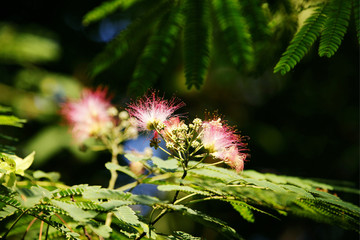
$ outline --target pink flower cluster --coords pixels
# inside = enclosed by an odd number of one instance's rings
[[[131,116],[137,119],[138,127],[139,125],[140,130],[153,130],[157,127],[159,123],[163,123],[171,117],[172,117],[174,112],[185,105],[184,103],[173,97],[170,101],[164,99],[163,97],[159,97],[156,92],[152,92],[147,95],[143,96],[145,97],[138,99],[135,103],[129,104],[127,110]]]
[[[190,147],[197,151],[201,148],[208,152],[210,156],[223,161],[238,172],[243,170],[246,155],[244,152],[244,146],[239,135],[221,119],[212,120],[203,122],[199,119],[195,119],[192,124],[187,125],[179,119],[180,118],[173,113],[186,104],[173,98],[171,101],[164,100],[162,97],[158,97],[156,92],[152,92],[128,106],[129,115],[136,119],[140,130],[155,130],[156,136],[159,134],[163,137],[169,149],[190,149]],[[185,144],[191,144],[188,146]]]
[[[112,126],[113,120],[109,113],[109,108],[113,106],[110,104],[110,100],[107,96],[107,88],[98,88],[94,91],[87,89],[83,91],[79,100],[69,101],[63,104],[60,111],[71,128],[73,136],[77,142],[81,143],[91,136],[95,136],[99,135],[110,127]]]
[[[244,148],[244,145],[241,141],[240,136],[236,134],[234,130],[228,126],[219,118],[216,120],[207,121],[202,123],[202,127],[203,131],[200,137],[203,144],[204,148],[208,150],[210,154],[214,157],[222,160],[238,172],[243,170],[244,165],[244,161],[246,158],[246,154],[241,152]]]

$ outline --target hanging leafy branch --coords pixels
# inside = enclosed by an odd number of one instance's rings
[[[117,11],[125,12],[132,8],[140,8],[146,5],[148,11],[144,12],[139,11],[141,15],[112,41],[95,59],[90,68],[90,73],[94,76],[109,68],[113,63],[126,58],[130,43],[137,49],[144,49],[138,58],[129,88],[130,93],[136,95],[140,94],[150,86],[154,85],[161,75],[166,67],[176,42],[180,41],[179,46],[183,46],[186,83],[188,87],[201,88],[211,62],[211,49],[218,48],[212,35],[220,35],[227,48],[226,55],[237,70],[242,73],[248,73],[254,66],[254,49],[263,51],[264,44],[271,40],[271,33],[268,23],[278,15],[277,11],[295,15],[308,8],[316,8],[297,32],[275,67],[273,72],[285,74],[295,67],[307,53],[318,37],[320,37],[319,55],[329,57],[335,54],[340,45],[349,25],[349,21],[352,11],[359,40],[359,3],[355,0],[335,0],[315,2],[298,3],[297,12],[292,1],[270,1],[265,4],[258,1],[213,0],[201,1],[177,1],[163,0],[149,2],[137,0],[128,1],[115,0],[104,3],[87,14],[83,19],[85,25],[105,18]],[[184,16],[180,18],[169,16],[169,12],[177,13]],[[257,59],[255,63],[259,64],[263,61]],[[150,36],[147,42],[144,36]]]
[[[354,14],[355,20],[359,10],[355,8],[358,3],[352,3],[352,0],[332,0],[327,3],[322,4],[314,10],[313,14],[306,20],[304,24],[295,35],[291,41],[287,49],[283,54],[279,61],[274,68],[274,73],[280,72],[281,74],[285,74],[291,70],[305,55],[320,35],[319,56],[323,57],[324,56],[329,57],[333,56],[339,47],[347,30],[352,8],[354,9]],[[358,30],[359,21],[356,20],[356,27]]]
[[[225,41],[228,50],[227,52],[233,64],[240,70],[251,66],[254,57],[252,43],[251,38],[245,18],[241,14],[241,7],[239,1],[231,0],[222,1],[220,0],[213,0],[212,3],[213,9],[215,16],[220,28],[221,34]]]
[[[273,72],[281,72],[282,75],[294,68],[297,63],[303,58],[318,37],[325,23],[326,19],[325,11],[326,5],[323,5],[314,10],[314,13],[305,21],[304,25],[298,32],[291,41],[290,44],[275,67]]]
[[[129,48],[130,43],[138,48],[142,48],[143,37],[149,34],[149,39],[146,43],[144,49],[138,59],[135,68],[129,87],[129,92],[133,94],[140,94],[157,80],[164,70],[171,56],[175,43],[181,40],[179,45],[183,47],[186,84],[189,88],[193,87],[198,88],[202,86],[211,61],[211,55],[210,51],[214,46],[212,35],[212,23],[216,23],[216,28],[221,30],[221,36],[228,45],[227,54],[236,68],[241,71],[247,70],[247,66],[251,66],[254,57],[250,34],[247,26],[249,21],[255,20],[261,24],[262,29],[266,29],[264,13],[259,4],[246,4],[246,9],[242,10],[239,2],[233,0],[219,1],[152,1],[150,7],[146,6],[149,10],[132,23],[111,42],[95,59],[89,68],[93,77],[108,68],[115,62],[126,57],[125,53]],[[104,3],[87,14],[83,20],[85,24],[100,20],[108,16],[118,9],[125,11],[135,3],[139,6],[146,5],[147,1],[131,1],[125,5],[123,1],[116,0]],[[256,15],[248,14],[243,16],[243,11],[252,10]],[[150,18],[151,9],[158,9]],[[209,14],[211,9],[214,14]],[[252,31],[258,32],[253,27]],[[166,7],[160,8],[161,4]]]
[[[164,69],[171,56],[177,40],[179,36],[180,31],[183,26],[183,17],[179,8],[172,8],[161,20],[155,30],[138,61],[139,61],[133,74],[133,79],[130,83],[128,89],[134,95],[144,92],[153,85]]]
[[[329,7],[328,18],[324,25],[324,29],[321,33],[320,43],[319,48],[319,56],[323,56],[330,57],[335,54],[342,41],[348,26],[351,12],[351,1],[343,0],[338,0],[333,2]]]
[[[200,88],[205,76],[207,69],[209,65],[209,44],[210,30],[208,25],[209,13],[209,7],[207,1],[198,1],[186,0],[184,3],[185,27],[184,32],[184,55],[185,67],[186,85],[190,88],[193,86]]]

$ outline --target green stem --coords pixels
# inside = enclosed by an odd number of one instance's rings
[[[19,216],[14,222],[8,230],[2,237],[4,239],[6,239],[7,236],[11,230],[22,217],[29,209],[28,209],[24,211],[19,215]]]
[[[149,223],[149,231],[151,231],[151,226],[152,226],[164,216],[164,215],[168,213],[169,209],[164,209],[153,221]],[[182,181],[187,175],[187,161],[184,161],[184,164],[182,164],[184,172],[181,178]],[[171,202],[173,205],[176,201],[180,191],[177,191],[174,196],[173,201]],[[143,238],[146,234],[145,230],[136,240],[141,240],[139,239]],[[183,186],[182,182],[181,181],[180,186]],[[181,158],[181,155],[180,156]]]

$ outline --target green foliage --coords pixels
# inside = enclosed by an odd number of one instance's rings
[[[235,230],[219,219],[209,216],[199,211],[194,210],[188,207],[182,205],[178,205],[166,204],[161,206],[165,207],[176,212],[181,212],[183,215],[188,216],[193,220],[211,228],[220,233],[227,239],[242,239],[236,232]]]
[[[121,58],[126,58],[128,53],[134,46],[139,44],[145,38],[147,34],[151,29],[152,25],[158,21],[157,17],[162,16],[167,8],[168,3],[161,2],[155,6],[150,7],[144,15],[132,21],[132,23],[113,40],[111,41],[101,53],[96,56],[91,65],[90,70],[92,75],[94,76],[100,73],[106,69],[114,63]]]
[[[241,5],[241,12],[245,18],[241,20],[244,22],[245,19],[247,19],[246,22],[249,28],[253,41],[261,41],[270,36],[270,30],[268,24],[268,19],[265,17],[264,12],[262,8],[262,1],[256,0],[248,1],[244,0],[246,1],[239,1]]]
[[[322,5],[314,10],[313,14],[306,20],[304,24],[291,41],[286,51],[285,51],[277,64],[274,69],[274,72],[281,72],[282,75],[294,68],[297,63],[303,58],[315,41],[320,34],[322,30],[326,20],[326,15],[324,14],[326,6]]]
[[[359,14],[360,10],[360,5],[359,1],[355,0],[353,0],[352,3],[352,7],[354,16],[355,26],[357,34],[359,45],[360,43],[360,12]]]
[[[106,47],[104,51],[97,56],[90,67],[91,74],[95,76],[110,67],[113,63],[128,58],[127,53],[132,46],[143,49],[137,61],[128,90],[132,94],[140,94],[153,85],[165,70],[176,44],[183,47],[183,59],[187,86],[198,88],[202,85],[211,62],[211,50],[215,47],[212,34],[218,34],[212,30],[219,31],[228,48],[227,54],[234,65],[241,71],[249,69],[252,65],[254,57],[251,36],[248,29],[249,24],[253,33],[257,35],[256,39],[258,40],[268,33],[264,11],[259,2],[250,3],[244,2],[244,9],[241,9],[240,2],[232,0],[220,1],[153,1],[157,4],[151,3],[146,12],[137,18],[110,43]],[[85,24],[105,17],[119,9],[124,12],[136,2],[140,8],[147,1],[131,1],[126,4],[122,1],[117,0],[104,3],[86,15],[83,20]],[[147,34],[149,34],[149,39],[143,47]],[[260,27],[261,31],[256,30],[256,26]]]
[[[347,29],[349,22],[351,11],[351,0],[333,0],[331,5],[329,6],[328,13],[328,18],[324,25],[324,29],[321,33],[320,43],[319,48],[319,56],[323,56],[330,57],[334,55],[341,43]]]
[[[326,3],[320,4],[320,6],[316,8],[314,12],[310,17],[306,19],[305,23],[299,30],[291,41],[287,49],[283,54],[279,61],[274,68],[274,73],[279,72],[282,74],[289,72],[305,55],[309,50],[317,38],[321,35],[319,49],[319,56],[324,56],[329,57],[333,56],[339,47],[346,32],[348,26],[352,8],[353,8],[355,20],[357,25],[356,28],[358,29],[358,11],[357,3],[352,4],[351,0],[333,0]]]
[[[83,22],[84,26],[97,21],[104,18],[119,9],[125,10],[129,8],[139,1],[140,0],[113,0],[111,1],[107,1],[103,3],[99,6],[89,12],[84,16]]]
[[[179,231],[175,231],[173,235],[169,236],[168,239],[173,240],[201,240],[201,238],[199,237],[195,237],[187,233]]]
[[[120,171],[137,180],[118,189],[84,185],[67,186],[60,183],[58,174],[39,171],[27,171],[34,159],[34,152],[23,159],[11,154],[1,153],[0,174],[2,181],[0,185],[0,233],[3,238],[11,237],[16,239],[28,235],[41,235],[44,231],[43,225],[47,226],[48,239],[64,238],[68,239],[99,238],[122,239],[199,239],[184,232],[176,232],[172,235],[162,237],[153,226],[161,217],[170,212],[184,216],[216,231],[225,239],[242,239],[238,232],[226,222],[196,209],[194,204],[206,201],[216,201],[228,203],[247,221],[256,222],[254,211],[277,218],[282,218],[287,215],[292,215],[309,218],[319,222],[333,224],[349,230],[359,231],[360,207],[345,201],[336,195],[342,192],[359,194],[358,190],[352,188],[348,185],[338,186],[329,183],[289,176],[284,176],[247,170],[239,174],[232,170],[201,162],[191,161],[182,162],[180,167],[178,156],[173,155],[167,161],[156,157],[147,157],[128,153],[124,156],[132,162],[140,162],[148,169],[138,176],[132,172],[129,166],[119,166],[114,160],[104,165],[112,172]],[[143,183],[159,185],[157,190],[174,193],[171,201],[145,195],[136,195],[131,192],[134,187]],[[148,218],[131,209],[135,205],[143,205],[151,207],[153,211]],[[154,219],[154,213],[161,211]]]
[[[228,50],[227,52],[232,62],[239,70],[247,66],[249,67],[253,61],[253,50],[250,33],[249,33],[247,24],[244,18],[239,14],[241,11],[241,7],[239,1],[231,0],[227,0],[223,1],[219,0],[213,0],[212,2],[213,10],[219,26],[220,32],[224,39]]]
[[[184,3],[185,25],[184,32],[184,56],[185,66],[186,84],[189,89],[193,86],[199,89],[202,83],[206,73],[209,63],[209,43],[210,31],[208,23],[209,15],[209,7],[207,1],[197,1],[185,0]]]
[[[288,72],[300,62],[320,35],[319,55],[329,57],[333,56],[339,47],[347,29],[351,11],[353,11],[357,31],[360,43],[359,26],[359,3],[355,0],[309,1],[300,2],[286,1],[273,1],[269,2],[255,1],[218,0],[200,1],[142,1],[133,0],[129,1],[113,0],[104,3],[87,14],[84,18],[84,25],[108,16],[118,10],[123,12],[132,7],[136,8],[148,4],[146,12],[137,12],[140,16],[131,23],[126,30],[122,31],[95,59],[90,69],[91,73],[95,76],[108,68],[115,62],[129,58],[129,49],[143,49],[136,61],[132,79],[128,88],[130,94],[139,95],[155,84],[165,70],[176,44],[183,46],[186,83],[188,87],[200,88],[211,64],[211,54],[215,48],[219,48],[214,40],[218,35],[226,47],[226,56],[239,72],[248,73],[262,62],[260,58],[255,61],[254,50],[261,51],[256,55],[263,56],[262,52],[274,35],[278,34],[277,30],[270,31],[269,22],[272,29],[276,29],[280,26],[286,27],[283,22],[290,18],[296,19],[304,10],[315,9],[300,27],[275,67],[274,72],[284,74]],[[145,40],[149,33],[149,40]],[[222,52],[221,48],[218,52]]]
[[[165,14],[156,27],[155,32],[151,36],[140,57],[134,71],[132,80],[128,88],[131,94],[140,94],[146,91],[149,87],[153,86],[155,82],[165,68],[170,58],[183,25],[183,17],[180,8],[174,6],[170,11]]]
[[[26,121],[23,119],[19,119],[18,117],[11,115],[11,109],[7,107],[0,105],[0,126],[5,126],[22,127],[23,125]],[[0,144],[0,155],[1,157],[1,152],[12,153],[13,153],[14,149],[13,147],[7,144],[1,144],[1,141]],[[12,141],[16,141],[16,139],[9,136],[5,135],[0,132],[0,140]]]
[[[25,231],[31,219],[24,216],[32,216],[49,225],[52,230],[49,236],[56,237],[55,231],[71,239],[79,239],[85,229],[92,236],[110,237],[116,239],[113,235],[115,230],[121,233],[118,237],[125,236],[132,238],[140,236],[142,232],[149,234],[144,218],[130,208],[131,205],[146,205],[162,211],[179,213],[215,230],[228,239],[242,239],[231,226],[221,220],[208,215],[191,207],[195,203],[205,201],[221,201],[228,202],[246,220],[252,223],[256,220],[253,213],[254,211],[278,218],[282,215],[290,214],[313,219],[320,222],[335,224],[344,228],[357,231],[359,226],[360,208],[348,202],[342,200],[330,192],[334,189],[342,189],[337,186],[300,178],[270,174],[263,174],[252,170],[244,171],[240,176],[231,170],[205,164],[197,164],[195,169],[195,162],[190,162],[188,174],[186,180],[182,180],[178,177],[181,172],[180,168],[175,168],[165,174],[172,174],[174,178],[162,178],[161,175],[147,176],[147,181],[158,179],[162,179],[157,188],[162,191],[183,192],[182,197],[171,203],[152,197],[144,195],[134,195],[130,192],[125,193],[121,190],[105,189],[97,186],[79,185],[51,190],[37,186],[27,187],[16,187],[15,191],[4,186],[0,186],[0,221],[5,222],[15,216],[21,218],[20,222],[12,226],[7,232],[8,236],[17,236]],[[166,163],[172,161],[153,158],[155,164],[153,172],[166,169]],[[113,213],[115,218],[111,226],[105,226],[102,219],[106,213]],[[186,233],[176,232],[167,239],[178,239],[182,236],[186,239],[197,239]],[[152,237],[156,237],[156,232],[152,232]],[[127,158],[136,159],[128,154]],[[273,215],[274,210],[277,214]]]

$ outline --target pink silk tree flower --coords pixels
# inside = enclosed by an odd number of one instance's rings
[[[165,121],[174,116],[174,112],[185,105],[184,103],[176,98],[172,98],[171,100],[165,100],[164,98],[157,95],[157,92],[153,91],[147,94],[133,103],[129,104],[127,110],[132,118],[133,117],[137,120],[137,124],[140,130],[153,130],[164,127]]]
[[[240,136],[236,134],[234,130],[218,118],[217,120],[206,121],[202,123],[202,131],[200,135],[201,142],[206,150],[209,151],[209,154],[214,157],[222,160],[238,172],[243,169],[244,161],[247,155],[241,152],[244,145],[241,141]]]
[[[244,153],[239,152],[239,149],[235,146],[230,146],[232,147],[223,150],[221,155],[221,159],[223,159],[225,163],[236,170],[236,172],[239,172],[243,170],[244,166],[244,162],[246,158],[246,154]]]
[[[77,142],[82,143],[88,138],[94,136],[98,136],[105,132],[113,125],[113,119],[110,115],[108,109],[113,106],[110,104],[110,100],[107,96],[107,89],[98,87],[95,91],[87,89],[83,90],[80,100],[68,101],[63,104],[60,111],[71,128],[73,136]]]

